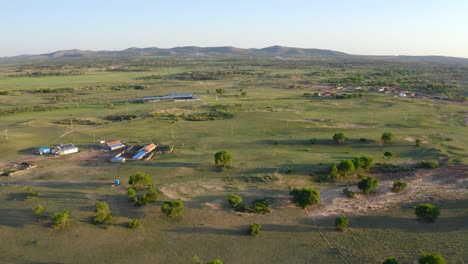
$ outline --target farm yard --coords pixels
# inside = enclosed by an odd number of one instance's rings
[[[467,95],[468,66],[439,65],[439,73],[427,62],[361,60],[355,63],[336,60],[273,60],[269,58],[176,58],[152,57],[139,60],[122,60],[116,69],[114,61],[91,61],[72,59],[56,62],[38,61],[23,63],[0,63],[0,171],[4,172],[16,164],[27,162],[36,167],[16,175],[0,176],[0,263],[193,263],[194,255],[204,259],[220,258],[226,263],[381,263],[387,258],[396,257],[403,263],[414,263],[422,252],[439,252],[451,263],[468,263],[468,139],[467,127],[468,107],[463,98]],[[105,150],[100,143],[116,139],[140,150],[152,143],[154,152],[161,146],[168,147],[148,159],[122,163],[109,162],[119,151]],[[149,204],[138,206],[129,189],[135,189],[137,199],[145,190],[129,184],[129,177],[138,172],[149,176],[159,197]],[[330,168],[335,164],[360,157],[371,157],[373,166],[333,177]],[[320,192],[320,203],[302,209],[292,201],[291,190],[312,187]],[[420,203],[432,203],[441,209],[440,217],[433,223],[418,222],[413,208]],[[73,143],[80,151],[69,155],[36,155],[38,147]],[[94,225],[95,203],[103,201],[108,204],[112,215],[111,224]],[[366,175],[379,179],[379,186],[365,195],[356,185]],[[161,209],[167,201],[180,201],[184,204],[182,215],[169,216]],[[69,212],[69,224],[63,228],[51,227],[54,212]],[[214,154],[224,150],[233,155],[231,164],[216,167]],[[348,216],[350,229],[346,232],[337,231],[334,224],[336,216]],[[237,194],[244,199],[245,211],[231,208],[228,194]],[[162,95],[193,94],[197,100],[160,100]],[[261,223],[261,234],[250,238],[246,231],[251,223]],[[392,184],[399,179],[409,184],[403,192],[392,191]],[[130,219],[138,219],[142,226],[135,230],[127,227]],[[382,142],[382,133],[392,133],[392,142]],[[155,101],[138,103],[139,98],[159,98]],[[34,211],[40,205],[45,211],[38,217]],[[419,75],[427,77],[421,84],[416,83]],[[344,189],[356,194],[355,198],[345,195]],[[406,80],[404,84],[393,81],[393,77]],[[398,96],[402,90],[415,96]],[[361,88],[343,91],[348,85]],[[457,85],[441,85],[453,80]],[[437,168],[425,166],[433,161]],[[384,93],[383,86],[394,92]]]

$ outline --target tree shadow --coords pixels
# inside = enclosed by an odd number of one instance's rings
[[[210,234],[217,235],[238,236],[245,236],[247,235],[246,230],[248,229],[240,227],[233,229],[222,228],[206,227],[179,227],[177,228],[167,229],[162,231],[179,233],[186,234]]]
[[[22,227],[26,225],[33,224],[37,223],[37,220],[32,209],[22,209],[15,208],[11,209],[0,209],[0,225],[2,225],[12,227]]]

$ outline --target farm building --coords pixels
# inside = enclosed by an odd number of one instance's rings
[[[152,143],[150,144],[145,146],[138,151],[132,158],[132,159],[137,160],[141,160],[141,159],[149,154],[155,150],[157,146],[157,145]]]
[[[157,147],[157,144],[152,143],[141,147],[135,146],[133,145],[125,149],[110,160],[111,162],[122,163],[129,160],[143,160],[141,159],[147,160],[151,158],[154,154]]]
[[[111,151],[117,150],[120,149],[125,148],[125,144],[123,144],[120,140],[116,140],[114,141],[113,141],[105,143],[106,148]]]
[[[195,101],[200,100],[196,95],[190,94],[183,94],[175,93],[173,94],[165,95],[163,96],[145,97],[136,100],[137,103],[160,102],[163,101],[177,102],[175,101]]]
[[[73,145],[74,144],[69,143],[67,144],[62,144],[56,147],[52,150],[52,154],[59,155],[66,155],[76,153],[78,152],[78,148]]]

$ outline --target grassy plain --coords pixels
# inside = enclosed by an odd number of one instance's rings
[[[113,72],[92,68],[77,76],[9,77],[11,65],[0,78],[0,91],[9,91],[8,95],[0,95],[0,110],[20,106],[47,105],[57,107],[48,111],[31,111],[0,116],[0,132],[7,130],[8,138],[0,137],[0,168],[17,161],[33,160],[39,167],[22,176],[0,178],[0,247],[2,263],[191,263],[194,254],[206,260],[218,257],[229,263],[379,263],[387,257],[396,256],[404,263],[413,263],[420,252],[440,251],[450,263],[468,263],[468,224],[467,192],[462,192],[458,200],[437,200],[443,211],[440,221],[433,224],[419,223],[414,219],[410,203],[389,210],[351,216],[351,230],[344,234],[333,230],[333,218],[313,218],[313,209],[305,211],[291,205],[288,198],[288,187],[314,186],[320,189],[334,188],[333,184],[316,182],[316,176],[324,175],[330,164],[363,155],[374,157],[376,162],[389,162],[402,165],[412,165],[422,160],[439,160],[444,167],[465,167],[468,161],[465,116],[467,112],[466,103],[416,98],[396,98],[388,94],[364,93],[362,97],[342,100],[303,95],[317,91],[316,80],[304,85],[301,77],[311,69],[290,68],[277,63],[269,68],[269,76],[237,76],[215,80],[195,81],[168,79],[143,80],[139,78],[153,74],[167,75],[192,70],[215,70],[229,68],[230,61],[202,61],[204,66],[185,65],[167,66],[144,72]],[[95,142],[114,139],[140,144],[151,142],[175,145],[174,153],[156,157],[146,162],[128,162],[122,165],[110,164],[101,157],[106,155]],[[142,171],[150,174],[163,198],[153,205],[136,209],[127,200],[125,183],[131,172]],[[225,198],[228,193],[238,193],[250,200],[257,198],[273,198],[272,213],[267,215],[249,215],[233,213]],[[47,219],[37,223],[32,208],[40,204],[44,206],[48,217],[54,212],[66,210],[71,213],[72,225],[64,230],[50,229]],[[203,100],[195,102],[136,104],[130,102],[142,96],[158,95],[178,92],[196,93]],[[76,144],[83,152],[73,156],[57,158],[33,156],[37,147],[70,142]],[[90,224],[94,203],[101,200],[109,202],[116,224],[107,230]],[[159,211],[164,199],[182,199],[186,204],[186,212],[182,217],[168,218]],[[232,113],[234,118],[212,121],[187,121],[180,115],[212,111],[218,109]],[[220,150],[233,152],[233,168],[221,171],[213,167],[213,154]],[[260,237],[251,238],[246,235],[248,224],[255,221],[265,226]],[[280,181],[262,183],[247,182],[248,177],[278,174]],[[106,115],[139,115],[135,120],[112,123],[105,120]],[[380,144],[380,134],[389,130],[398,137],[395,143],[387,145]],[[106,122],[102,125],[65,124],[69,119],[90,119]],[[351,140],[345,145],[333,144],[331,138],[335,132],[342,132]],[[140,218],[144,228],[132,230],[125,227],[129,218]],[[40,194],[37,198],[25,201],[25,186],[31,186]],[[144,90],[112,88],[130,84],[144,85]],[[389,161],[383,157],[384,151],[393,151],[396,156]],[[65,92],[58,90],[43,94],[35,90],[71,88]],[[114,178],[122,179],[124,186],[116,187],[112,185]],[[422,147],[415,147],[414,139],[423,139]],[[225,89],[224,95],[216,95],[215,89]],[[241,89],[248,93],[241,97]],[[287,77],[270,77],[276,74]]]

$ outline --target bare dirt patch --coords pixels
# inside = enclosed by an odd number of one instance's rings
[[[404,204],[441,199],[464,199],[468,194],[468,167],[458,167],[456,168],[443,168],[435,170],[423,170],[416,172],[414,176],[409,177],[404,180],[409,183],[409,187],[403,193],[394,193],[391,189],[393,181],[389,180],[381,181],[377,194],[365,195],[360,194],[357,198],[346,198],[342,192],[346,187],[323,190],[321,192],[322,203],[316,208],[307,214],[311,217],[324,217],[340,215],[362,215],[370,211],[380,211],[398,207]],[[348,187],[349,190],[359,193],[358,187]]]

